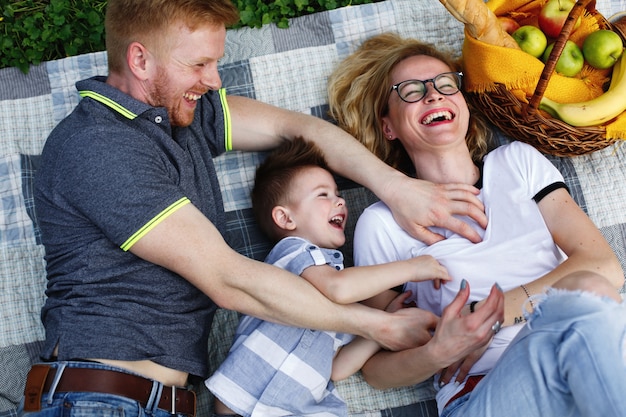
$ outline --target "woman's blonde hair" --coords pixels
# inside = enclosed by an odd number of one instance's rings
[[[352,54],[342,61],[329,78],[328,88],[330,111],[330,116],[337,122],[339,126],[357,138],[372,152],[388,164],[406,173],[412,171],[412,165],[400,141],[388,141],[382,131],[382,118],[388,113],[388,101],[391,84],[391,72],[400,62],[412,56],[427,55],[442,61],[454,71],[459,71],[461,67],[459,61],[452,58],[452,54],[439,51],[432,45],[410,38],[405,38],[393,33],[384,33],[368,39]],[[481,119],[475,116],[472,107],[468,104],[470,111],[470,120],[466,139],[473,160],[478,162],[488,150],[491,133],[488,125]]]

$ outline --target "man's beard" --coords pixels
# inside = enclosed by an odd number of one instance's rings
[[[157,76],[149,91],[149,104],[155,107],[164,107],[168,114],[169,120],[172,126],[179,126],[183,127],[188,126],[192,123],[195,112],[183,112],[180,107],[181,101],[184,100],[181,95],[178,100],[168,96],[170,83],[167,73],[161,66],[157,70]]]

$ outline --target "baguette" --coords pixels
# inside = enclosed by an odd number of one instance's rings
[[[442,5],[458,20],[463,23],[468,34],[479,41],[494,45],[516,49],[520,49],[517,43],[502,27],[497,17],[485,4],[482,0],[439,0]]]

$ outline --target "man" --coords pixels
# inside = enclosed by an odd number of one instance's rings
[[[424,342],[438,318],[413,308],[392,315],[357,304],[337,306],[304,281],[275,267],[243,257],[231,249],[222,238],[223,207],[212,158],[228,150],[264,150],[301,135],[317,142],[334,170],[369,188],[393,208],[407,229],[431,243],[441,238],[420,227],[435,224],[458,231],[475,242],[479,238],[451,214],[468,214],[484,226],[485,218],[474,188],[461,186],[442,187],[412,180],[380,162],[349,135],[323,120],[270,106],[246,98],[225,96],[216,67],[223,54],[227,26],[237,21],[237,11],[228,0],[110,0],[108,4],[106,23],[109,76],[80,81],[76,86],[84,98],[73,112],[48,137],[36,181],[36,208],[46,250],[48,290],[42,318],[47,331],[43,357],[48,363],[33,366],[26,385],[25,410],[34,412],[43,406],[61,413],[68,408],[84,411],[83,407],[120,408],[129,416],[147,412],[157,415],[194,413],[193,396],[184,389],[189,375],[206,376],[206,340],[216,305],[287,325],[352,333],[370,338],[393,350]],[[494,297],[492,309],[500,302]]]

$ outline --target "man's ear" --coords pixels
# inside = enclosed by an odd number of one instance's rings
[[[284,230],[295,230],[296,226],[295,220],[291,216],[290,211],[287,207],[281,206],[277,206],[272,209],[272,218],[277,227]]]
[[[143,44],[135,41],[130,44],[127,49],[127,55],[126,57],[129,69],[136,77],[142,81],[150,78],[150,73],[153,67],[154,56],[149,52]]]

